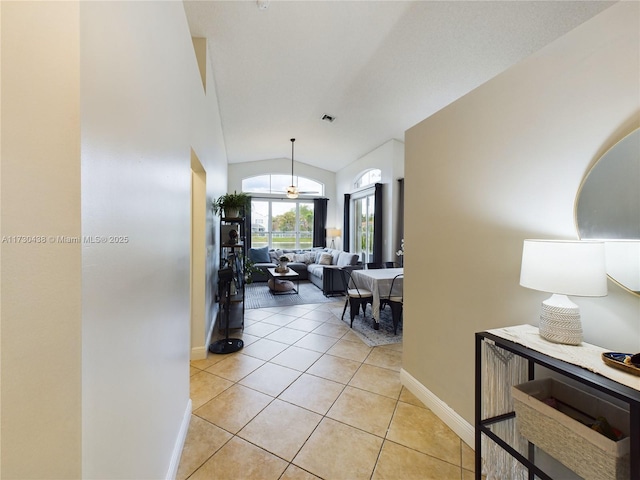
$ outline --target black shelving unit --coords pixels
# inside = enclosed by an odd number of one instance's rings
[[[224,331],[224,338],[212,343],[209,347],[209,351],[216,354],[232,353],[242,349],[244,345],[242,339],[235,339],[230,337],[231,330],[244,328],[245,292],[245,259],[246,255],[245,246],[245,219],[241,217],[235,218],[222,217],[220,221],[220,263],[218,289],[218,296],[220,304],[218,319],[218,331]]]
[[[614,398],[628,405],[630,414],[629,422],[630,442],[630,480],[640,480],[640,391],[588,370],[511,341],[489,332],[478,332],[475,337],[475,479],[481,480],[482,468],[481,448],[484,436],[498,445],[528,469],[529,479],[539,478],[543,480],[553,480],[551,476],[540,468],[536,463],[534,444],[530,443],[526,455],[519,452],[496,434],[490,427],[500,422],[512,422],[515,429],[515,413],[511,412],[488,418],[482,418],[483,393],[482,388],[482,354],[483,342],[488,342],[527,360],[529,381],[535,378],[535,365],[543,367]]]

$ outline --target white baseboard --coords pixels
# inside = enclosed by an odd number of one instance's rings
[[[192,402],[189,398],[187,405],[174,447],[168,471],[166,476],[166,480],[175,480],[177,475],[180,459],[187,435],[189,427],[192,411]]]
[[[206,347],[200,346],[202,347],[194,347],[191,349],[190,358],[191,361],[198,360],[202,360],[207,358],[207,351],[208,353],[207,347]]]
[[[208,354],[208,345],[197,347],[191,347],[190,359],[191,361],[195,360],[199,360],[206,359]],[[206,337],[207,341],[212,338],[213,333],[216,323],[215,318],[211,323]]]
[[[465,420],[445,403],[407,372],[402,368],[400,374],[401,383],[427,407],[462,439],[465,443],[473,449],[475,449],[475,434],[474,427]]]

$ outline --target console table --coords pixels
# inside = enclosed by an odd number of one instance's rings
[[[482,473],[482,445],[483,435],[495,443],[528,470],[529,479],[533,480],[534,476],[544,480],[552,480],[551,476],[543,471],[536,462],[534,445],[528,444],[528,451],[523,454],[494,432],[492,426],[504,422],[514,423],[515,412],[508,412],[487,418],[482,418],[482,404],[492,392],[483,392],[482,374],[483,370],[483,344],[494,345],[524,359],[526,363],[528,379],[532,381],[535,377],[535,366],[539,365],[565,377],[592,388],[628,405],[630,416],[629,430],[630,438],[630,480],[640,480],[640,378],[605,365],[599,357],[605,349],[584,343],[578,346],[559,345],[545,341],[539,335],[537,328],[529,325],[522,325],[476,333],[475,355],[475,479],[480,480]]]

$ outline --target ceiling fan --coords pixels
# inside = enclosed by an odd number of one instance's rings
[[[294,183],[294,146],[295,138],[290,139],[292,145],[291,166],[291,185],[287,187],[286,192],[287,197],[291,199],[295,199],[301,194],[317,194],[320,192],[304,191],[299,191],[297,186]]]

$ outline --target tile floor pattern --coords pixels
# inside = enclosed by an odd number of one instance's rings
[[[208,359],[191,362],[191,394],[193,413],[177,476],[178,480],[227,479],[249,480],[336,479],[469,480],[473,478],[473,451],[399,382],[402,344],[369,348],[347,326],[330,312],[331,304],[320,304],[247,310],[245,315],[244,350],[230,355],[209,355]]]

